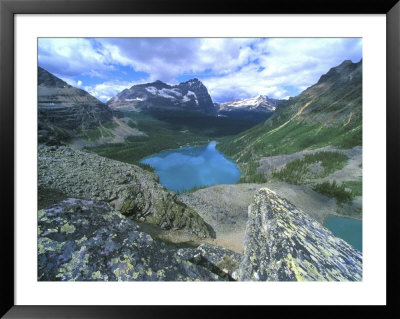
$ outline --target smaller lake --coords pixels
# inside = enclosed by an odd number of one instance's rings
[[[338,237],[343,239],[354,247],[360,251],[362,251],[362,222],[354,219],[341,217],[333,215],[329,215],[325,221],[324,226],[329,229],[332,233]]]
[[[168,189],[175,191],[179,191],[188,190],[194,187],[208,186],[218,184],[234,184],[240,178],[241,174],[238,168],[234,162],[227,158],[216,149],[216,142],[212,141],[208,145],[198,146],[188,146],[173,150],[164,151],[143,159],[139,162],[147,164],[154,168],[159,177],[161,184]]]

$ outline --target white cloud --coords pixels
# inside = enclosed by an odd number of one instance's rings
[[[298,93],[316,82],[320,76],[347,58],[357,63],[362,56],[362,39],[316,38],[273,38],[269,39],[249,38],[131,38],[68,39],[39,39],[39,64],[52,73],[61,74],[64,79],[68,78],[78,86],[82,86],[82,82],[73,78],[80,76],[88,76],[104,79],[104,83],[88,87],[103,100],[117,91],[109,87],[114,83],[118,89],[122,86],[117,84],[131,81],[124,81],[128,66],[133,72],[144,72],[148,75],[145,81],[161,80],[168,83],[177,83],[177,79],[184,74],[190,74],[201,79],[208,88],[213,99],[219,102],[233,98],[251,97],[260,94],[266,94],[276,98],[281,98]]]
[[[135,81],[131,82],[119,81],[108,81],[98,84],[91,86],[85,86],[84,89],[85,90],[98,99],[103,102],[107,101],[120,92],[127,88],[129,88],[136,84],[141,83],[144,81],[142,80],[137,82]]]
[[[52,73],[62,74],[67,77],[83,75],[90,75],[93,71],[99,75],[104,70],[110,69],[108,57],[94,47],[92,41],[84,38],[39,38],[38,60],[45,69]]]
[[[234,96],[243,97],[250,97],[259,94],[266,94],[276,98],[287,97],[289,92],[287,87],[291,87],[297,90],[297,93],[316,83],[321,75],[326,73],[331,68],[338,65],[346,59],[350,59],[357,63],[362,55],[362,46],[361,39],[316,39],[270,39],[263,41],[257,41],[253,46],[253,51],[251,55],[257,57],[256,61],[237,71],[232,72],[222,77],[218,76],[203,79],[211,94],[215,100],[222,101]]]

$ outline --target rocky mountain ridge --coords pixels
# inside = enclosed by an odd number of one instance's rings
[[[265,122],[255,126],[240,134],[224,140],[218,145],[218,149],[240,162],[246,163],[252,160],[257,160],[262,157],[285,154],[289,154],[307,149],[319,148],[330,145],[342,148],[351,148],[362,144],[362,61],[356,63],[345,61],[320,77],[317,83],[305,90],[297,96],[282,102],[273,114]]]
[[[197,111],[210,115],[215,115],[215,110],[213,102],[204,84],[196,78],[191,80],[174,85],[170,85],[158,80],[154,82],[150,83],[135,85],[128,89],[122,91],[106,103],[113,109],[144,111],[155,108],[180,110]]]
[[[39,142],[48,140],[52,137],[88,129],[95,128],[103,124],[111,121],[116,114],[106,105],[95,98],[85,91],[74,87],[68,84],[42,68],[38,66],[38,114]]]
[[[292,118],[310,123],[322,123],[326,126],[348,125],[361,119],[362,97],[362,60],[355,64],[349,60],[345,60],[339,65],[330,69],[327,73],[321,76],[317,83],[308,88],[295,97],[283,102],[273,117],[269,118],[266,123],[267,126],[274,126],[279,123],[283,123]]]
[[[131,128],[126,122],[130,119],[123,118],[123,114],[117,110],[113,110],[87,92],[81,89],[72,86],[40,67],[38,67],[38,142],[50,145],[72,144],[77,147],[92,146],[108,143],[123,143],[126,136],[144,136],[145,134],[136,128]]]

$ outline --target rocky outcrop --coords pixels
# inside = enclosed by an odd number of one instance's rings
[[[38,281],[215,281],[228,280],[225,268],[220,270],[222,263],[212,264],[217,261],[230,259],[231,254],[223,249],[215,248],[211,245],[200,246],[196,251],[196,256],[192,258],[193,254],[192,248],[186,253],[184,248],[178,251],[156,240],[141,230],[140,226],[131,220],[104,203],[70,198],[47,209],[38,211]],[[203,265],[197,260],[209,260]],[[236,254],[233,258],[238,262]]]
[[[107,203],[81,199],[70,198],[38,212],[38,280],[43,281],[114,281],[118,280],[125,281],[230,281],[234,280],[277,281],[360,281],[362,277],[362,257],[360,253],[285,200],[265,187],[256,194],[254,203],[249,206],[249,217],[243,254],[239,254],[224,248],[208,244],[203,244],[196,248],[185,248],[177,249],[158,241],[142,230],[140,226]]]
[[[106,105],[85,91],[74,87],[68,84],[42,68],[38,66],[38,110],[39,142],[45,142],[52,138],[57,140],[70,137],[74,133],[84,129],[91,129],[112,120],[114,115],[113,111]]]
[[[249,206],[249,218],[247,226],[242,260],[238,270],[234,275],[240,280],[271,281],[360,281],[362,277],[362,254],[344,241],[334,236],[331,232],[297,208],[267,188],[263,188],[255,196],[254,203]]]
[[[210,115],[215,115],[216,111],[212,100],[206,88],[201,81],[197,79],[193,79],[174,86],[172,86],[161,81],[157,81],[150,83],[142,84],[133,86],[129,89],[124,90],[107,102],[110,107],[114,109],[145,111],[156,109],[166,110],[171,109],[191,111],[198,111]]]
[[[96,154],[74,150],[63,146],[59,147],[38,145],[38,188],[55,190],[71,197],[92,200],[104,201],[110,204],[117,210],[135,220],[151,223],[159,226],[163,229],[181,229],[201,237],[207,237],[213,235],[213,230],[194,210],[178,200],[175,194],[162,187],[158,182],[158,177],[153,173],[148,172],[136,166],[101,157]]]

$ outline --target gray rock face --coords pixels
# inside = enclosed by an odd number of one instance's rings
[[[38,69],[38,113],[39,139],[45,139],[49,136],[66,135],[72,131],[79,131],[83,129],[87,129],[94,128],[106,122],[111,121],[114,115],[112,110],[106,105],[95,98],[85,91],[74,87],[68,84],[40,67]]]
[[[177,109],[193,111],[198,111],[210,115],[215,115],[216,113],[213,102],[205,86],[197,79],[193,79],[174,86],[169,85],[161,81],[137,85],[133,86],[129,89],[124,90],[106,103],[113,109],[138,110],[138,111],[147,110],[154,108],[163,110],[168,109]]]
[[[267,188],[263,188],[257,193],[253,204],[249,206],[249,217],[244,245],[243,257],[238,272],[238,280],[273,281],[360,281],[362,277],[362,254],[344,241],[334,236],[331,232],[297,208]]]
[[[38,145],[38,187],[58,191],[71,197],[108,202],[117,210],[135,220],[143,221],[157,225],[164,229],[181,229],[201,237],[209,237],[213,232],[212,228],[192,209],[178,200],[175,194],[162,187],[158,182],[158,177],[154,174],[146,171],[136,166],[101,157],[96,154],[73,150],[67,147],[51,147],[43,145]]]
[[[170,248],[164,244],[155,240],[149,235],[142,231],[138,225],[104,203],[70,198],[47,209],[38,211],[38,281],[45,281],[184,281],[217,281],[226,280],[224,271],[215,273],[209,265],[204,266],[192,262],[181,256],[186,254]],[[212,249],[212,245],[208,245],[206,249]],[[216,270],[220,269],[215,266]]]

